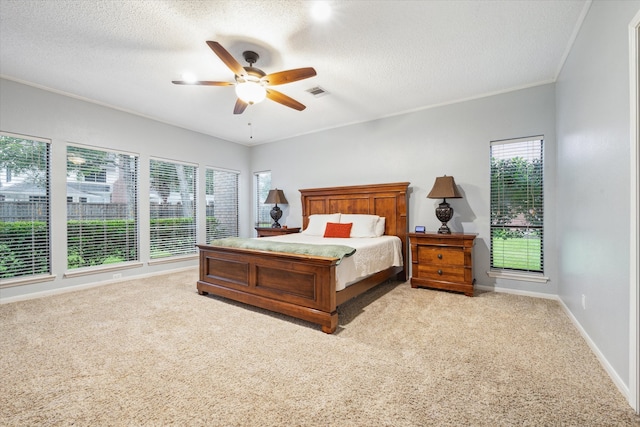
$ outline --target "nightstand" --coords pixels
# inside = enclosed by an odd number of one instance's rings
[[[473,248],[477,234],[466,234],[462,233],[440,234],[434,232],[430,233],[409,233],[412,268],[411,287],[426,287],[461,292],[468,296],[473,296],[474,289],[473,266]]]
[[[298,233],[300,232],[300,227],[286,228],[267,228],[255,227],[259,238],[260,237],[276,236],[280,235]]]

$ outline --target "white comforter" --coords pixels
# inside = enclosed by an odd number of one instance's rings
[[[356,249],[356,253],[352,256],[344,258],[336,269],[336,290],[338,291],[355,282],[370,275],[393,266],[402,266],[403,262],[401,246],[401,240],[396,236],[384,236],[372,238],[327,238],[299,233],[262,238],[278,241],[311,244],[328,244],[349,246]]]

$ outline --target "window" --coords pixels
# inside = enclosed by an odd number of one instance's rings
[[[51,273],[50,262],[51,251],[50,246],[50,145],[49,141],[9,134],[0,133],[0,171],[4,168],[5,174],[0,173],[0,279],[19,278]],[[2,180],[3,174],[6,179]]]
[[[229,171],[207,168],[205,173],[206,185],[206,239],[207,243],[214,239],[229,237],[236,237],[239,235],[238,218],[238,173]]]
[[[491,268],[527,272],[543,272],[543,137],[533,137],[521,139],[491,142]]]
[[[255,173],[255,189],[256,223],[256,227],[271,227],[272,221],[270,215],[271,206],[264,204],[271,187],[271,172],[268,171]]]
[[[152,259],[163,258],[196,253],[196,167],[180,163],[151,159],[150,165],[150,254]]]
[[[67,268],[73,269],[134,261],[138,260],[137,180],[138,158],[133,155],[68,145],[67,153]]]

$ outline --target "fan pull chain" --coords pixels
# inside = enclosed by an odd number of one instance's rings
[[[250,121],[248,124],[250,131],[250,139],[253,139],[252,124]]]

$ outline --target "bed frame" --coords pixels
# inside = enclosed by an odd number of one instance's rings
[[[323,332],[330,334],[336,330],[338,323],[337,306],[392,278],[406,281],[407,266],[408,182],[382,184],[309,189],[300,190],[302,201],[303,229],[307,226],[310,215],[332,213],[373,214],[386,217],[385,234],[398,236],[402,240],[403,267],[393,267],[368,277],[340,291],[336,291],[335,271],[337,259],[324,257],[212,246],[199,244],[199,279],[197,283],[198,294],[213,294],[301,319],[320,325]]]

